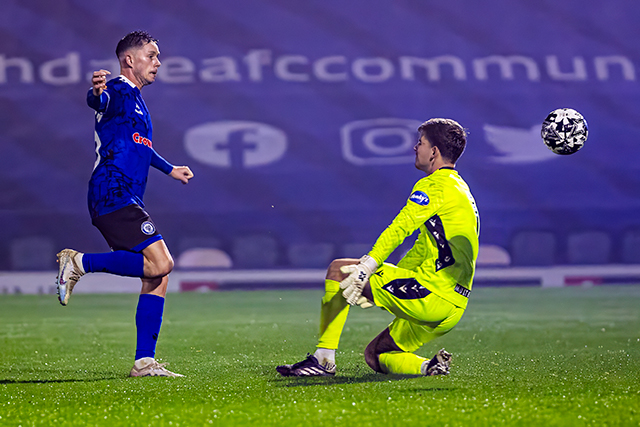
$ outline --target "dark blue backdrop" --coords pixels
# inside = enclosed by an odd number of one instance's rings
[[[186,187],[152,169],[145,201],[170,246],[187,237],[215,236],[227,246],[234,236],[268,232],[283,245],[302,242],[371,243],[401,207],[420,174],[412,165],[415,126],[431,117],[453,117],[470,130],[469,146],[458,166],[477,199],[482,219],[481,242],[508,247],[516,231],[528,229],[552,230],[561,237],[572,231],[602,229],[616,239],[640,219],[640,104],[639,77],[640,4],[623,0],[585,4],[582,0],[466,1],[185,1],[110,1],[103,10],[86,1],[4,0],[0,6],[0,219],[0,254],[7,255],[11,240],[40,234],[51,237],[59,247],[72,246],[84,250],[106,250],[106,245],[90,224],[86,207],[86,184],[94,162],[93,117],[84,100],[90,71],[105,67],[117,75],[114,51],[117,41],[130,30],[144,28],[158,38],[163,64],[157,83],[142,90],[154,122],[154,148],[174,164],[189,164],[197,177]],[[558,157],[544,147],[539,137],[539,125],[551,109],[573,107],[587,118],[591,133],[584,149],[571,157]]]

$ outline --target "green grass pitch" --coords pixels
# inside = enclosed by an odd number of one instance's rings
[[[134,313],[137,295],[74,295],[67,307],[60,306],[55,296],[0,295],[0,425],[202,426],[207,425],[258,425],[313,426],[323,425],[460,426],[528,425],[543,426],[609,426],[640,425],[640,286],[582,288],[475,288],[465,316],[452,332],[418,351],[428,358],[442,346],[454,355],[450,376],[442,377],[387,376],[373,373],[364,362],[363,348],[392,318],[380,309],[351,309],[338,356],[338,374],[333,378],[296,379],[279,377],[274,368],[278,364],[295,362],[314,350],[321,290],[191,293],[168,295],[157,357],[186,378],[128,378],[135,345]]]

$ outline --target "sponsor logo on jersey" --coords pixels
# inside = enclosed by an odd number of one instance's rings
[[[152,148],[152,141],[147,138],[142,136],[137,132],[132,135],[132,137],[134,142],[140,144],[142,144],[151,148]]]
[[[144,234],[148,235],[152,235],[155,231],[156,229],[154,224],[150,221],[144,221],[141,226],[141,230]]]
[[[409,199],[419,205],[425,206],[429,204],[430,200],[427,194],[421,191],[414,191],[416,192],[412,193]]]

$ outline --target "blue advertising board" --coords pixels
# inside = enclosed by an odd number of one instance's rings
[[[413,166],[417,125],[432,117],[452,117],[469,130],[468,148],[457,166],[476,197],[482,219],[481,243],[508,247],[515,234],[523,230],[548,230],[561,237],[573,231],[598,230],[609,233],[614,241],[640,222],[640,68],[639,41],[640,3],[617,0],[586,5],[581,0],[537,1],[288,1],[113,1],[98,11],[93,3],[80,1],[6,0],[0,6],[0,193],[0,254],[9,255],[10,242],[24,236],[47,235],[59,246],[104,252],[107,248],[98,232],[91,227],[86,204],[86,185],[94,163],[93,116],[85,101],[91,71],[104,68],[118,75],[115,45],[130,30],[145,29],[158,39],[162,64],[156,82],[142,91],[154,121],[154,149],[175,165],[189,165],[196,176],[186,187],[152,169],[144,202],[171,247],[186,237],[212,236],[228,246],[235,237],[255,233],[271,234],[283,247],[300,242],[372,243],[407,200],[413,183],[423,176]],[[546,148],[540,138],[540,125],[550,110],[567,106],[581,112],[589,123],[589,138],[583,149],[572,156],[557,156]]]

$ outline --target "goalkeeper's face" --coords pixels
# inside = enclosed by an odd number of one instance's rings
[[[431,143],[427,139],[423,133],[415,146],[414,145],[414,150],[416,154],[415,163],[416,168],[425,172],[428,174],[432,172],[432,167],[434,163],[435,155],[435,150]]]

